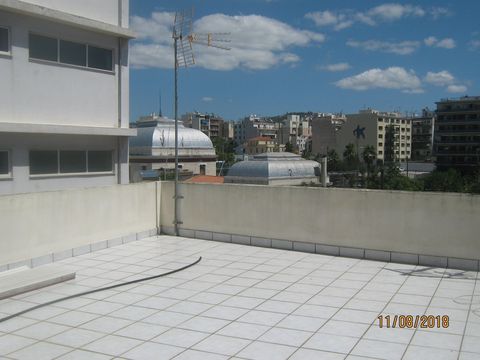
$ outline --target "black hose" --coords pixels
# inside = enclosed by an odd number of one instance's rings
[[[0,323],[24,314],[34,310],[66,300],[72,299],[73,298],[90,294],[123,286],[137,283],[158,278],[182,271],[195,265],[201,261],[202,257],[200,256],[196,261],[183,267],[164,273],[121,283],[108,286],[87,291],[71,295],[57,299],[41,304],[32,307],[21,311],[0,319]]]

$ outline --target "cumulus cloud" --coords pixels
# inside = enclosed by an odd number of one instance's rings
[[[401,67],[390,67],[385,69],[374,68],[353,76],[342,79],[336,82],[335,85],[341,88],[361,91],[378,88],[391,89],[397,89],[406,92],[411,92],[415,93],[422,92],[421,85],[421,80],[418,78],[413,70],[407,70]]]
[[[346,44],[351,47],[360,48],[365,50],[374,51],[379,51],[388,53],[392,53],[402,55],[407,55],[412,53],[417,50],[420,46],[420,41],[405,41],[394,43],[396,42],[388,42],[375,40],[359,41],[352,40],[348,40]]]
[[[438,39],[433,36],[431,36],[424,39],[425,46],[426,45],[430,47],[435,47],[448,49],[452,49],[456,47],[456,45],[455,41],[451,38]]]
[[[328,11],[330,10],[310,12],[305,15],[306,18],[311,20],[318,26],[330,26],[338,31],[349,27],[356,23],[362,23],[373,27],[379,23],[392,22],[400,20],[404,18],[418,18],[428,16],[434,19],[441,17],[450,15],[450,11],[442,7],[433,7],[427,8],[416,5],[393,3],[386,3],[374,7],[362,12],[355,12],[352,10]]]
[[[347,70],[351,68],[350,64],[349,64],[346,62],[339,62],[341,63],[330,64],[318,67],[322,70],[328,71],[331,72],[338,72]]]
[[[445,90],[450,93],[463,93],[467,91],[467,87],[465,85],[459,84],[457,79],[449,71],[444,70],[437,72],[427,72],[426,76],[424,77],[424,81],[432,85],[442,87],[446,86]]]
[[[467,91],[467,87],[463,85],[450,85],[447,87],[447,91],[451,93],[465,93]]]
[[[480,40],[474,40],[470,41],[469,46],[470,44],[470,50],[479,50],[480,48]]]
[[[427,74],[424,79],[425,81],[426,82],[436,86],[443,86],[451,84],[455,81],[455,77],[449,72],[444,70],[443,71],[437,72],[427,72]]]
[[[267,69],[276,65],[287,64],[292,65],[300,61],[300,57],[289,50],[294,47],[299,47],[322,43],[325,39],[324,35],[319,33],[295,28],[278,20],[258,15],[232,16],[221,14],[213,14],[201,18],[194,23],[194,33],[229,33],[231,51],[227,51],[209,47],[195,46],[196,64],[207,69],[218,70],[231,70],[237,68],[243,68],[255,70]],[[169,68],[173,67],[173,50],[171,34],[171,28],[173,21],[173,14],[165,12],[153,12],[150,18],[145,18],[133,16],[131,20],[131,26],[138,35],[138,41],[134,42],[131,48],[131,65],[138,68],[149,67]]]

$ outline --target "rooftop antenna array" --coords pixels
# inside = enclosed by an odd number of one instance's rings
[[[172,35],[174,42],[174,107],[175,129],[175,175],[174,198],[174,221],[175,235],[179,237],[179,231],[178,226],[182,224],[179,214],[179,201],[182,197],[179,195],[178,186],[179,175],[178,162],[178,69],[195,65],[195,59],[192,44],[197,44],[209,47],[212,47],[224,50],[231,50],[225,45],[231,41],[228,38],[229,33],[212,33],[202,34],[193,32],[193,9],[190,11],[180,11],[175,13]]]

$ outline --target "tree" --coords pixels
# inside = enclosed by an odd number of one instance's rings
[[[371,166],[376,157],[376,152],[375,147],[371,145],[367,145],[363,150],[362,155],[363,160],[367,166],[367,169],[371,168]]]
[[[343,157],[346,164],[350,169],[356,164],[357,160],[357,155],[354,144],[350,143],[351,144],[346,145],[345,149],[343,153]]]
[[[334,149],[332,149],[327,152],[327,167],[329,171],[336,171],[340,170],[340,166],[341,164],[340,159],[337,153]]]
[[[291,143],[289,142],[288,141],[285,145],[285,152],[293,152],[293,147]]]
[[[426,191],[458,192],[463,192],[467,190],[465,184],[466,186],[463,176],[456,170],[451,168],[446,171],[441,171],[437,170],[428,175],[424,180],[424,187]]]
[[[212,141],[213,144],[219,161],[224,161],[228,164],[233,164],[234,160],[234,154],[235,144],[233,140],[228,140],[224,138],[219,137],[215,137]]]

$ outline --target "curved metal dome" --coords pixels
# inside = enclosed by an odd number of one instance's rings
[[[130,155],[142,155],[169,156],[174,153],[175,143],[175,121],[164,117],[154,117],[147,120],[137,122],[137,136],[130,138]],[[199,130],[185,127],[181,121],[179,121],[178,128],[178,140],[179,155],[184,156],[215,156],[215,151],[212,142],[208,136]]]
[[[318,162],[303,159],[298,155],[286,152],[281,153],[265,153],[254,156],[252,160],[242,161],[235,164],[231,167],[225,180],[227,182],[248,182],[248,179],[256,179],[260,181],[268,183],[269,180],[296,179],[313,179],[318,178],[314,170],[320,166]]]
[[[164,117],[156,119],[156,126],[139,126],[137,130],[137,137],[131,139],[130,146],[135,147],[168,148],[175,148],[175,121]],[[208,149],[212,149],[213,145],[209,137],[199,130],[184,127],[183,123],[179,120],[178,129],[178,148]]]

